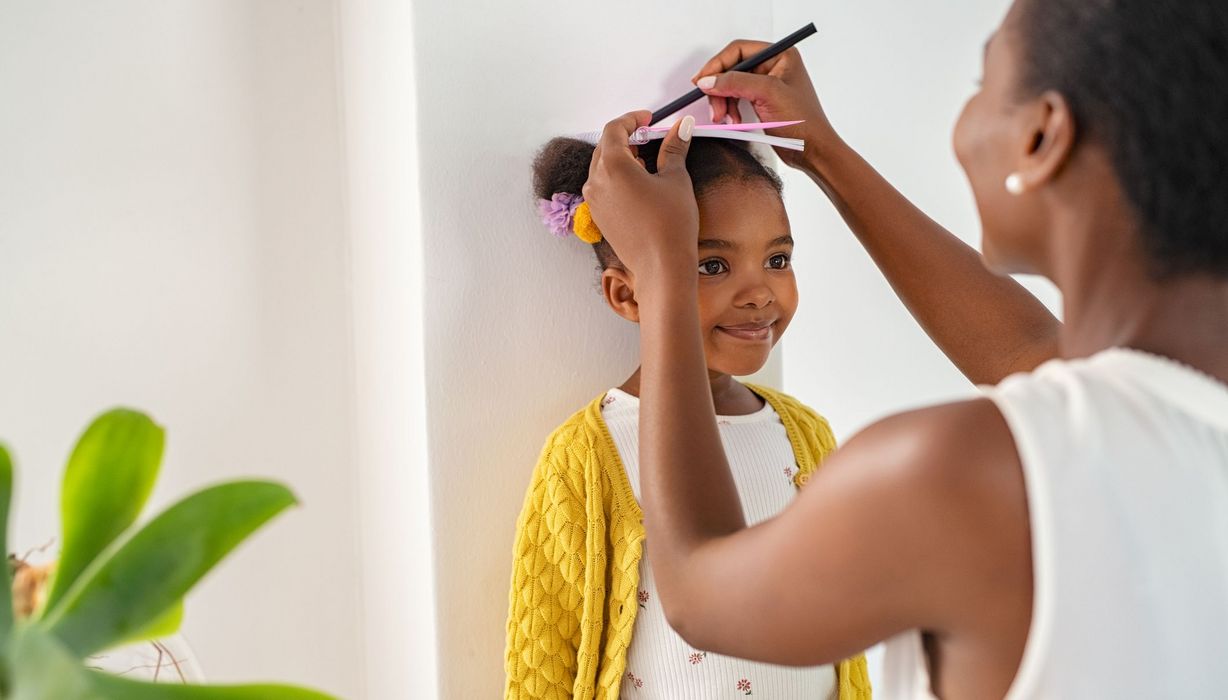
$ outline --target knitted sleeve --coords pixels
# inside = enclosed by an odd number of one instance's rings
[[[583,468],[576,468],[574,429],[564,426],[547,441],[532,477],[517,526],[507,628],[505,700],[571,700],[580,663],[588,660],[577,657],[582,641],[586,540],[586,510]]]
[[[814,464],[812,470],[817,470],[825,459],[837,448],[837,442],[833,432],[827,420],[811,408],[797,401],[795,405],[797,411],[795,415],[799,429],[803,434],[808,447],[812,452]]]

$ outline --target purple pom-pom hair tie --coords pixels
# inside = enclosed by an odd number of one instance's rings
[[[538,201],[538,210],[544,223],[556,237],[566,237],[573,234],[575,210],[585,201],[581,195],[566,193],[555,193],[550,200],[543,199]]]

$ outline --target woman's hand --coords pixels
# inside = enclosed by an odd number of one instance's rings
[[[660,149],[656,174],[648,173],[629,141],[634,132],[650,120],[650,111],[639,111],[626,114],[608,123],[595,150],[583,194],[597,225],[620,259],[632,273],[649,278],[670,277],[682,269],[693,276],[697,264],[698,210],[685,160],[695,119],[687,116],[671,129]]]
[[[751,104],[760,122],[806,120],[804,124],[768,131],[773,135],[805,139],[806,152],[776,149],[781,159],[792,167],[809,170],[807,159],[817,157],[840,142],[822,107],[798,50],[793,47],[749,72],[726,72],[737,63],[770,46],[762,41],[738,40],[731,43],[706,63],[694,77],[693,82],[708,95],[714,122],[720,122],[728,115],[733,122],[740,123],[741,119],[737,106],[738,99],[745,99]]]

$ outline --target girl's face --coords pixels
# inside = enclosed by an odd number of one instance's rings
[[[797,308],[798,294],[791,262],[793,246],[789,221],[780,197],[769,185],[736,181],[713,186],[698,203],[700,224],[698,283],[699,310],[708,370],[736,376],[753,374],[764,366],[772,348],[784,333]]]

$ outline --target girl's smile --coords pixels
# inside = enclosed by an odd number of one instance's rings
[[[736,325],[718,325],[715,329],[736,339],[753,342],[774,342],[774,332],[776,323],[774,319],[769,321],[757,321]]]

